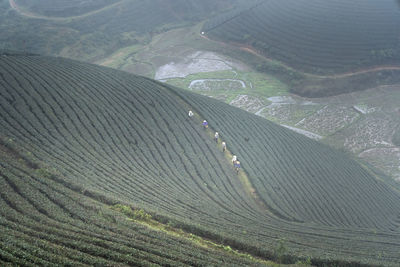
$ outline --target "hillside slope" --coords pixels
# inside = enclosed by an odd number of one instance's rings
[[[243,46],[249,46],[263,54],[302,71],[320,74],[327,74],[338,73],[375,66],[400,65],[400,41],[398,37],[400,32],[400,10],[397,1],[359,0],[354,1],[336,0],[327,2],[320,0],[289,0],[281,1],[277,0],[259,1],[254,7],[234,12],[230,15],[225,15],[212,19],[204,26],[204,30],[208,36],[221,40],[239,43]]]
[[[124,235],[125,245],[114,249],[116,261],[120,253],[129,253],[131,241],[128,237],[137,234],[134,229],[127,230],[117,222],[96,222],[100,210],[94,207],[92,212],[85,205],[94,195],[103,200],[109,199],[145,209],[160,220],[200,235],[265,258],[273,258],[273,249],[284,239],[292,257],[312,256],[315,263],[339,261],[394,265],[399,262],[400,233],[399,228],[400,194],[370,174],[354,161],[329,148],[253,115],[213,100],[171,87],[151,80],[110,69],[59,58],[17,55],[0,56],[0,136],[28,153],[38,163],[37,170],[29,171],[22,161],[2,159],[1,175],[3,208],[1,212],[2,227],[8,230],[13,238],[25,240],[23,244],[10,247],[7,242],[7,235],[2,235],[0,241],[1,261],[21,260],[24,254],[46,253],[44,248],[34,242],[38,239],[49,240],[74,251],[77,255],[82,252],[104,259],[109,241],[88,237],[82,246],[69,234],[63,234],[63,244],[53,240],[62,232],[44,232],[39,236],[30,231],[45,217],[46,224],[57,229],[61,226],[79,233],[93,227],[97,233],[112,227],[104,236],[110,239],[116,231],[117,239]],[[232,152],[238,155],[246,172],[267,210],[248,194],[239,180],[229,161],[202,128],[197,118],[189,119],[187,115],[188,108],[208,120],[213,130],[218,130]],[[26,236],[19,237],[15,222],[23,221]],[[157,256],[179,262],[181,258],[166,256],[163,251]],[[50,168],[55,175],[48,175],[42,168]],[[104,201],[101,207],[116,203]],[[72,192],[70,188],[78,188],[78,192]],[[143,247],[134,247],[142,252]],[[32,253],[31,247],[38,248]]]
[[[123,47],[147,44],[153,34],[165,31],[168,29],[190,25],[205,19],[223,10],[229,9],[236,0],[205,0],[199,1],[189,0],[147,0],[91,1],[76,0],[72,1],[60,0],[55,1],[45,0],[34,0],[30,1],[20,0],[0,0],[0,29],[2,33],[0,37],[0,49],[15,49],[48,55],[55,55],[89,61],[93,61],[110,54]]]
[[[178,266],[211,265],[220,266],[239,266],[258,265],[259,263],[226,252],[200,246],[190,240],[172,235],[168,232],[148,228],[143,223],[128,219],[117,209],[108,205],[116,203],[92,194],[77,186],[73,186],[45,169],[40,169],[28,159],[15,150],[7,141],[0,145],[0,182],[1,186],[0,199],[1,210],[0,215],[0,266],[6,266],[9,262],[21,266],[43,266],[47,265],[78,266]]]
[[[210,125],[217,130],[224,129],[224,136],[231,146],[234,153],[240,155],[245,169],[261,196],[270,208],[278,212],[282,217],[303,222],[317,222],[321,224],[333,226],[349,226],[398,230],[398,213],[393,213],[393,208],[398,205],[398,195],[386,186],[380,183],[367,171],[354,161],[340,153],[301,135],[294,134],[273,123],[256,116],[251,116],[246,113],[238,113],[227,105],[223,109],[221,102],[185,92],[185,100],[194,105],[201,105],[203,117],[214,118]],[[377,215],[378,209],[381,214]]]

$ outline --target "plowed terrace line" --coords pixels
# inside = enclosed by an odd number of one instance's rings
[[[232,46],[240,49],[240,50],[248,52],[258,57],[260,57],[270,62],[279,62],[279,64],[289,70],[298,72],[304,75],[309,77],[320,78],[344,78],[353,76],[361,74],[379,71],[386,70],[400,70],[400,66],[383,66],[364,69],[339,74],[329,75],[319,75],[300,71],[280,61],[275,60],[260,53],[250,46],[244,46],[240,44],[230,43],[219,41],[213,40],[204,35],[200,34],[201,37],[207,40],[220,44],[224,46]]]
[[[10,3],[11,8],[18,12],[20,15],[34,19],[40,19],[63,22],[64,21],[68,21],[72,19],[78,19],[82,18],[99,13],[106,10],[111,8],[117,6],[126,1],[127,0],[122,0],[115,3],[96,10],[91,11],[87,13],[78,16],[64,17],[66,18],[60,17],[52,17],[39,15],[22,9],[16,4],[15,0],[9,0],[9,5]]]

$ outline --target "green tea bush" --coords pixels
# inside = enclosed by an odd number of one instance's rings
[[[5,250],[5,239],[22,240],[42,252],[33,255],[51,263],[56,259],[44,259],[45,252],[59,249],[62,256],[87,265],[206,265],[211,263],[217,266],[252,265],[248,261],[229,257],[225,252],[193,247],[190,241],[151,230],[138,220],[155,220],[165,224],[172,220],[174,227],[231,248],[269,259],[274,259],[275,240],[286,238],[286,246],[293,255],[284,254],[282,262],[296,262],[299,258],[298,254],[311,256],[313,263],[352,262],[393,264],[398,262],[398,235],[393,234],[398,224],[399,197],[397,192],[364,169],[356,162],[342,153],[255,116],[212,99],[190,93],[149,79],[102,67],[59,58],[32,56],[0,57],[0,135],[10,137],[44,167],[35,171],[6,153],[0,153],[0,225],[11,232],[0,231],[0,251]],[[247,193],[229,161],[201,125],[201,121],[188,119],[187,110],[192,110],[202,118],[207,119],[211,130],[218,130],[232,153],[238,155],[244,172],[256,191],[259,201]],[[6,250],[14,258],[24,257],[16,250]],[[34,239],[44,240],[49,246],[39,247]],[[380,255],[383,243],[385,253]]]
[[[271,1],[261,1],[251,7],[245,7],[229,16],[225,14],[210,20],[203,29],[209,37],[253,47],[256,51],[269,57],[283,62],[297,69],[318,74],[329,74],[380,65],[398,65],[400,57],[400,48],[398,44],[398,36],[400,32],[400,23],[398,3],[394,1],[387,1],[380,5],[378,0],[367,1],[359,0],[353,1],[337,0],[324,3],[318,0],[291,0],[285,1],[273,0]],[[379,25],[375,21],[382,21]]]

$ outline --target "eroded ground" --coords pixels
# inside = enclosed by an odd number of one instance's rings
[[[183,78],[191,74],[206,72],[222,71],[227,70],[232,70],[234,66],[241,68],[240,64],[236,64],[225,59],[221,56],[215,53],[208,51],[196,51],[176,61],[177,62],[173,61],[159,67],[158,68],[155,74],[155,79],[159,80],[175,78]]]
[[[293,127],[296,131],[315,139],[321,138],[324,142],[351,152],[368,162],[400,182],[400,148],[393,144],[392,139],[395,131],[400,124],[400,112],[399,108],[400,98],[400,85],[396,86],[384,86],[360,92],[333,97],[316,99],[308,99],[292,96],[281,99],[263,107],[259,105],[260,111],[255,113],[281,124]],[[307,132],[297,131],[298,128]]]

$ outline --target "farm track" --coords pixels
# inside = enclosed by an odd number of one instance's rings
[[[292,70],[309,77],[320,78],[328,78],[333,79],[340,78],[344,78],[361,74],[386,70],[400,70],[400,66],[385,66],[373,67],[344,73],[329,75],[320,75],[311,73],[303,72],[302,72],[287,65],[282,62],[279,62],[279,64],[289,70]],[[276,62],[276,60],[274,60],[258,52],[253,48],[246,46],[247,47],[241,46],[239,46],[239,49],[246,51],[264,59],[270,62]]]
[[[44,16],[32,13],[28,11],[26,11],[20,8],[15,2],[15,0],[9,0],[10,7],[16,11],[22,16],[34,19],[40,19],[52,21],[63,22],[69,22],[69,21],[83,18],[100,13],[107,10],[111,8],[117,7],[119,5],[124,2],[126,2],[126,0],[122,0],[113,4],[107,6],[78,16],[65,17],[52,17]]]
[[[279,62],[279,65],[290,71],[294,71],[307,77],[325,79],[330,79],[345,78],[362,74],[381,71],[386,70],[400,70],[400,66],[386,66],[372,67],[364,69],[337,74],[327,75],[322,75],[306,72],[301,71],[290,66],[281,61],[276,60],[269,57],[259,52],[255,48],[248,46],[244,46],[240,44],[231,42],[225,42],[212,39],[204,35],[200,34],[199,36],[207,40],[220,45],[221,46],[230,46],[252,54],[265,60],[272,63],[276,63]]]
[[[196,265],[212,262],[219,266],[226,255],[215,252],[211,258],[206,256],[211,251],[205,250],[197,253],[189,243],[148,229],[119,217],[112,211],[104,207],[106,196],[145,210],[214,240],[224,240],[223,244],[233,246],[249,252],[259,250],[259,256],[267,257],[279,238],[285,238],[292,255],[308,255],[330,261],[324,254],[327,250],[338,259],[393,265],[397,261],[400,242],[398,211],[399,195],[384,184],[378,181],[356,163],[322,145],[262,119],[219,102],[144,78],[101,67],[58,58],[27,56],[1,56],[0,64],[0,137],[14,140],[14,145],[32,153],[31,157],[56,173],[48,175],[43,166],[33,169],[15,159],[6,158],[7,153],[0,153],[0,184],[5,189],[0,192],[0,225],[19,242],[7,247],[4,242],[6,236],[0,234],[0,260],[41,264],[48,262],[94,264],[147,264]],[[232,152],[238,155],[249,180],[268,209],[263,209],[243,187],[232,167],[210,136],[199,123],[186,117],[189,107],[203,118],[208,120],[212,129],[217,130]],[[57,247],[63,247],[62,257],[57,258]],[[37,239],[41,245],[37,251],[33,241]],[[379,259],[379,252],[384,247],[386,253]],[[237,258],[226,258],[232,264]],[[250,263],[243,259],[237,265]]]
[[[238,176],[238,178],[242,183],[243,187],[247,194],[249,196],[253,199],[258,206],[262,212],[270,212],[275,213],[268,209],[268,205],[261,199],[256,190],[251,183],[246,173],[242,170]],[[195,110],[186,102],[184,100],[181,95],[177,94],[174,90],[172,90],[167,86],[163,87],[178,97],[178,101],[187,109],[185,110],[191,110],[195,112],[194,118],[192,119],[196,120],[197,124],[200,125],[205,117],[201,117],[201,111]],[[225,158],[228,158],[228,162],[233,155],[228,148],[226,149],[225,153]],[[208,128],[207,131],[210,138],[213,138],[215,129]],[[237,198],[237,196],[241,196],[241,191],[235,191],[233,196]],[[221,148],[220,142],[216,145]],[[280,216],[277,212],[275,216]],[[229,184],[233,187],[232,183]],[[245,208],[251,208],[250,206]]]

